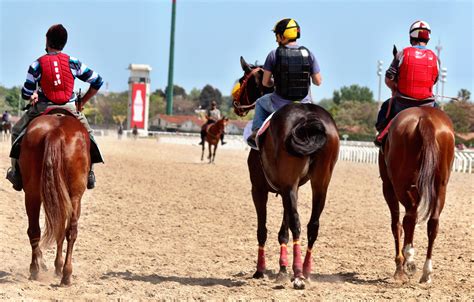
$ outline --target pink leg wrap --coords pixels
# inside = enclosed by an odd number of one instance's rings
[[[257,267],[257,271],[260,272],[264,272],[265,270],[266,265],[265,264],[265,252],[264,247],[259,247],[258,254]]]
[[[298,277],[302,277],[302,268],[301,251],[301,247],[299,241],[294,241],[293,244],[293,258],[294,256],[293,263],[293,269],[295,277],[300,278]]]
[[[312,267],[312,253],[310,249],[308,249],[306,254],[303,266],[303,273],[305,277],[309,277],[310,273],[311,275]]]
[[[281,267],[282,266],[287,267],[288,265],[288,259],[287,246],[286,244],[282,244],[280,247],[280,259],[279,263]]]

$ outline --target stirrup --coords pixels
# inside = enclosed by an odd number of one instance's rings
[[[88,174],[87,183],[87,189],[91,189],[95,188],[95,183],[96,181],[94,172],[91,169]]]

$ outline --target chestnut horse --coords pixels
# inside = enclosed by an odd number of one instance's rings
[[[286,280],[288,276],[287,269],[288,264],[287,247],[290,228],[293,238],[293,256],[294,288],[300,289],[305,287],[304,279],[310,279],[312,263],[312,249],[319,233],[319,219],[324,207],[328,187],[338,155],[339,147],[339,138],[337,129],[334,121],[329,113],[321,107],[313,104],[291,104],[283,107],[274,114],[268,129],[259,140],[260,151],[252,149],[248,157],[248,165],[252,187],[252,197],[256,209],[258,222],[257,233],[259,248],[258,252],[257,269],[253,278],[263,278],[266,269],[264,248],[267,237],[266,220],[267,213],[266,209],[269,192],[281,194],[284,208],[282,223],[278,236],[280,247],[280,268],[278,276],[278,280]],[[244,115],[246,108],[251,108],[257,97],[265,93],[265,89],[261,82],[261,68],[248,64],[241,57],[241,65],[246,74],[239,80],[240,86],[240,91],[234,94],[234,107],[237,114]],[[301,227],[297,209],[298,191],[299,187],[310,180],[312,191],[312,212],[310,220],[307,226],[308,246],[304,262],[302,262],[300,240]]]
[[[28,234],[32,250],[32,260],[30,266],[31,279],[37,280],[41,268],[45,269],[39,244],[41,238],[42,246],[49,246],[54,240],[57,245],[57,252],[55,262],[55,271],[58,276],[62,276],[61,285],[71,285],[73,246],[77,237],[78,220],[80,215],[81,198],[86,188],[88,172],[90,165],[90,144],[89,135],[87,131],[77,118],[66,115],[44,115],[37,118],[30,123],[21,143],[21,150],[19,163],[24,189],[26,210],[28,217]],[[45,212],[46,228],[42,239],[39,221],[41,203]],[[64,239],[67,240],[66,258],[64,263],[62,251]]]
[[[440,215],[445,203],[446,191],[454,155],[454,133],[452,123],[448,116],[442,111],[436,108],[426,107],[413,107],[400,112],[394,119],[390,127],[386,143],[379,154],[379,169],[383,184],[383,193],[391,213],[391,227],[395,242],[395,256],[396,269],[394,277],[398,280],[406,281],[407,273],[412,276],[416,269],[414,258],[413,238],[416,223],[428,220],[428,248],[422,276],[420,282],[432,282],[432,255],[433,245],[438,232]],[[400,214],[399,201],[405,208],[405,215],[403,219],[403,231],[399,219]],[[402,247],[401,243],[401,237],[404,230],[405,235]]]
[[[216,152],[217,147],[223,133],[224,133],[225,127],[228,121],[228,118],[224,116],[224,117],[219,120],[216,122],[209,125],[206,132],[206,141],[208,142],[209,156],[208,154],[209,163],[214,163]],[[203,143],[202,146],[202,150],[201,161],[203,161],[205,148],[205,143]],[[214,146],[213,152],[212,153],[211,147]]]

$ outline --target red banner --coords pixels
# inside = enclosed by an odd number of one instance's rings
[[[145,123],[146,101],[145,103],[146,97],[146,84],[140,83],[133,83],[132,87],[131,122],[130,125],[132,129],[135,125],[139,129],[145,129]]]

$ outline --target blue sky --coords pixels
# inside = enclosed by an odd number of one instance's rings
[[[400,48],[408,45],[408,29],[411,23],[419,19],[427,21],[432,27],[432,39],[429,47],[433,49],[440,39],[443,47],[441,55],[442,63],[448,70],[448,80],[445,86],[445,95],[455,96],[460,88],[466,88],[473,92],[473,0],[424,1],[355,1],[328,0],[324,1],[268,1],[262,0],[208,1],[177,0],[176,41],[174,82],[184,87],[188,92],[194,87],[201,88],[208,83],[220,89],[224,95],[229,95],[234,82],[242,73],[239,62],[241,54],[249,62],[263,63],[268,52],[276,46],[272,29],[275,22],[281,18],[290,17],[298,21],[302,29],[300,43],[313,51],[320,65],[324,85],[312,89],[315,100],[332,96],[333,91],[345,85],[356,84],[367,86],[373,90],[376,98],[378,89],[378,79],[376,75],[377,60],[384,60],[384,71],[392,58],[391,50],[394,43]],[[29,64],[43,53],[46,32],[49,26],[55,23],[63,23],[68,30],[69,40],[64,52],[76,57],[100,73],[113,92],[127,90],[128,66],[132,62],[152,65],[151,84],[153,90],[166,87],[167,82],[171,12],[171,0],[64,0],[60,1],[30,0],[0,0],[0,84],[9,87],[22,84]],[[382,99],[389,97],[389,90],[383,85]]]

